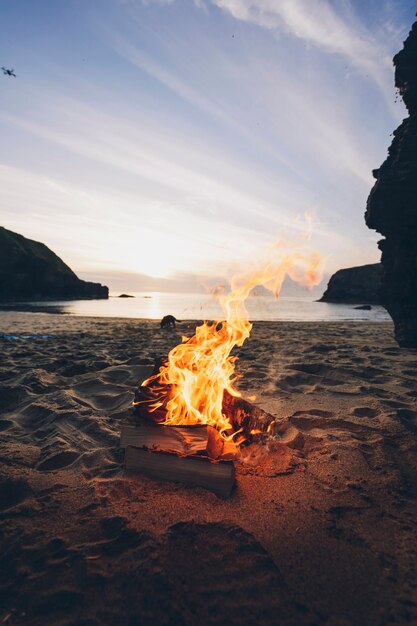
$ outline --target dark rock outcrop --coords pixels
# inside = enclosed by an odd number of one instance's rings
[[[73,271],[53,252],[46,245],[26,238],[0,226],[0,301],[17,301],[51,299],[108,299],[108,288],[98,283],[87,282],[79,279]]]
[[[355,304],[379,304],[380,301],[378,292],[381,285],[382,271],[382,267],[379,263],[343,269],[336,272],[330,279],[326,290],[319,301],[321,302]]]
[[[404,48],[394,57],[395,73],[395,84],[406,105],[409,115],[395,131],[393,140],[388,152],[388,157],[379,169],[373,172],[376,182],[369,196],[365,217],[368,227],[376,230],[386,238],[378,243],[382,253],[381,259],[384,269],[384,273],[381,291],[381,300],[393,319],[395,327],[395,336],[400,345],[406,347],[417,347],[417,21],[404,44]]]

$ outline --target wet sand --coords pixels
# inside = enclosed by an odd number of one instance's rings
[[[348,625],[417,623],[417,351],[399,349],[394,341],[391,324],[256,322],[251,337],[239,352],[240,388],[245,395],[256,394],[259,405],[284,421],[285,437],[262,446],[254,445],[242,449],[237,468],[237,488],[227,502],[202,489],[124,475],[119,441],[120,423],[131,405],[135,384],[147,374],[156,357],[166,354],[194,325],[186,322],[175,331],[161,331],[157,322],[0,312],[0,623],[8,625],[201,625],[306,624]]]

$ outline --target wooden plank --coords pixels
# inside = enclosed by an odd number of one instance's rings
[[[125,455],[125,465],[127,470],[140,472],[152,478],[159,480],[165,480],[203,487],[213,492],[221,498],[229,498],[235,482],[235,472],[233,463],[229,461],[212,462],[206,457],[198,457],[192,456],[184,457],[162,452],[151,452],[143,448],[138,448],[127,445]]]
[[[120,445],[124,448],[128,446],[143,447],[150,449],[156,449],[174,452],[178,454],[195,454],[206,451],[208,438],[207,425],[185,426],[171,426],[157,425],[145,420],[141,420],[136,423],[126,423],[122,424]]]

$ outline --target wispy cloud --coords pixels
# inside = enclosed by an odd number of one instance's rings
[[[87,10],[85,50],[94,52],[101,62],[88,59],[78,68],[38,49],[42,69],[16,82],[4,94],[0,122],[5,155],[0,168],[0,196],[4,225],[47,243],[84,276],[88,273],[126,272],[163,274],[193,271],[220,275],[234,260],[254,256],[257,249],[282,232],[301,228],[294,219],[313,206],[321,219],[316,230],[318,247],[331,256],[330,271],[344,264],[375,261],[378,254],[361,216],[371,184],[370,172],[385,156],[389,133],[403,112],[386,105],[392,92],[392,73],[377,29],[368,30],[346,0],[341,3],[299,0],[206,0],[202,2],[107,1],[102,13]],[[398,29],[384,13],[384,32],[398,37]],[[383,100],[380,92],[389,81]]]
[[[222,182],[221,177],[214,177],[205,173],[204,169],[212,169],[211,158],[206,156],[205,167],[201,161],[198,168],[180,164],[182,160],[193,161],[193,150],[189,144],[182,146],[183,137],[167,136],[162,141],[154,132],[152,127],[139,129],[133,125],[124,123],[82,103],[69,100],[65,102],[51,103],[56,115],[60,109],[62,119],[54,126],[14,115],[0,113],[0,120],[17,127],[77,154],[84,159],[110,166],[114,170],[125,172],[166,190],[165,196],[173,198],[178,194],[195,208],[200,204],[202,212],[217,214],[220,209],[228,208],[225,218],[231,217],[237,212],[243,222],[245,214],[265,220],[272,220],[278,208],[281,218],[291,215],[283,206],[277,208],[277,193],[273,206],[266,198],[262,200],[250,191],[250,186],[256,184],[256,174],[247,171],[245,175],[242,163],[239,168],[239,175],[244,177],[244,183],[234,186],[232,179],[229,183]],[[175,159],[164,158],[164,154],[172,152],[172,145],[176,146]],[[224,161],[219,164],[219,170],[230,167]],[[281,198],[291,195],[283,190]],[[142,186],[141,196],[146,195]],[[257,187],[261,189],[262,183],[258,182]]]
[[[386,91],[392,65],[389,53],[373,34],[369,32],[351,10],[345,10],[350,6],[343,3],[339,4],[337,13],[332,4],[326,0],[257,0],[212,0],[213,4],[233,15],[236,19],[257,24],[269,30],[285,31],[309,44],[316,46],[329,53],[342,55],[364,74],[371,76],[382,89]]]
[[[51,176],[40,175],[5,166],[0,168],[0,202],[9,209],[5,214],[6,224],[25,233],[28,215],[38,220],[33,234],[43,240],[42,231],[53,229],[58,248],[78,272],[96,267],[104,271],[109,267],[151,273],[156,271],[165,274],[188,270],[191,265],[197,273],[206,272],[220,274],[235,260],[250,255],[283,228],[299,227],[294,221],[294,213],[286,207],[277,205],[278,190],[273,185],[264,189],[264,200],[249,191],[202,174],[202,162],[197,172],[156,156],[148,145],[153,133],[138,135],[135,129],[78,103],[61,101],[63,120],[56,123],[59,129],[17,117],[1,115],[2,119],[40,138],[98,164],[110,165],[114,174],[111,183],[84,186]],[[257,183],[254,174],[239,167],[237,180],[245,179],[245,188]],[[118,185],[115,175],[117,169],[133,175],[130,190],[126,188],[126,181]],[[335,233],[328,233],[324,228],[319,235],[332,246],[342,238]],[[307,206],[300,195],[295,203],[299,213]],[[156,153],[164,152],[163,146],[157,142]],[[148,146],[148,150],[136,149],[136,145]],[[28,193],[31,201],[26,212],[22,209],[27,206]],[[51,102],[56,115],[58,108],[57,103]],[[168,136],[166,150],[172,143],[172,138]],[[230,167],[222,162],[221,170]],[[142,185],[146,179],[151,187]]]
[[[200,69],[200,59],[193,63],[188,57],[186,61],[169,43],[164,42],[164,47],[173,64],[164,64],[147,54],[138,44],[116,30],[106,25],[102,27],[110,43],[119,55],[198,110],[231,129],[245,140],[267,152],[290,170],[294,167],[282,154],[253,133],[250,128],[239,120],[234,107],[228,100],[226,92],[220,86],[216,92],[210,84],[205,85]],[[237,71],[236,65],[218,47],[212,46],[209,52],[211,56],[211,63],[216,65],[223,70],[218,73],[226,85],[235,79]],[[206,6],[197,2],[196,7],[206,10]]]
[[[249,255],[285,228],[295,228],[294,218],[310,207],[311,195],[308,188],[288,179],[279,170],[273,178],[266,177],[260,169],[231,153],[220,153],[215,143],[211,147],[191,135],[176,134],[174,129],[165,129],[161,132],[157,121],[147,114],[123,120],[81,100],[42,92],[41,102],[36,93],[27,92],[34,110],[43,113],[24,116],[2,113],[0,120],[79,157],[88,167],[110,167],[113,182],[89,188],[50,176],[28,177],[36,187],[31,192],[31,210],[37,210],[64,225],[68,244],[76,240],[77,267],[114,267],[121,271],[133,268],[140,272],[184,271],[192,265],[198,273],[206,270],[216,274],[235,259]],[[302,128],[292,130],[292,140],[308,153],[314,151],[329,168],[334,165],[343,173],[350,159],[354,176],[361,177],[365,171],[357,162],[347,134],[321,117],[315,109],[303,110],[303,99],[296,84],[291,88],[284,86],[293,99],[291,106],[296,121],[303,115],[311,136],[307,136]],[[5,206],[23,206],[26,172],[4,172]],[[352,243],[347,236],[339,234],[329,225],[322,225],[318,233],[326,250],[343,247],[351,249]],[[93,246],[75,234],[81,230],[89,238],[99,223],[99,233],[95,233]],[[122,184],[117,182],[117,171],[130,177],[127,191],[125,178]],[[268,105],[274,110],[274,86],[272,82]],[[153,261],[155,248],[160,250],[158,264]],[[340,163],[335,163],[334,152],[340,150]],[[321,203],[320,214],[324,218],[325,206]],[[42,203],[49,196],[53,200]]]
[[[124,58],[200,111],[220,122],[276,165],[276,177],[280,178],[283,168],[299,179],[303,177],[302,155],[317,162],[318,155],[323,167],[330,171],[338,168],[350,173],[368,186],[371,180],[371,171],[375,157],[372,146],[365,150],[357,142],[359,134],[352,131],[352,126],[335,100],[329,98],[328,79],[317,66],[313,90],[302,77],[309,71],[300,67],[298,74],[294,76],[293,70],[268,59],[259,59],[250,52],[243,57],[222,53],[221,46],[206,44],[205,55],[211,57],[217,68],[217,83],[202,84],[200,68],[203,60],[197,51],[194,62],[185,62],[180,49],[166,37],[164,41],[165,61],[153,59],[130,39],[141,39],[140,28],[129,36],[122,35],[115,29],[105,28],[109,41],[116,51]],[[249,124],[240,103],[244,97],[261,121],[267,111],[268,132],[266,137],[253,126],[253,119]],[[299,148],[296,161],[288,156],[288,150]],[[239,4],[239,0],[217,0],[234,6]],[[236,11],[236,15],[250,15],[250,11]],[[297,134],[302,135],[297,143]],[[336,151],[339,159],[333,158]]]

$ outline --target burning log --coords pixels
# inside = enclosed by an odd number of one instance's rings
[[[129,420],[123,424],[121,432],[121,447],[125,449],[125,466],[127,470],[142,472],[152,478],[199,486],[214,492],[218,497],[226,498],[230,496],[235,482],[234,460],[238,448],[231,437],[222,437],[217,429],[207,424],[199,424],[179,426],[173,425],[164,425],[167,415],[166,406],[160,402],[158,380],[152,377],[137,387],[135,394],[134,408]],[[232,428],[233,433],[239,431],[240,442],[256,440],[272,431],[276,418],[242,398],[233,396],[225,390],[223,396],[222,409]],[[165,361],[161,360],[154,365],[154,377]]]
[[[302,237],[286,242],[280,240],[268,250],[268,254],[252,270],[232,276],[230,293],[218,296],[225,316],[221,321],[206,321],[197,326],[193,337],[182,337],[182,341],[170,351],[167,358],[156,364],[153,375],[143,382],[136,391],[134,405],[137,432],[125,430],[121,437],[126,449],[126,467],[147,470],[152,476],[204,485],[222,494],[230,493],[234,478],[233,464],[226,459],[234,456],[238,444],[260,438],[269,433],[279,433],[274,417],[243,399],[234,387],[236,381],[234,348],[241,347],[250,334],[252,327],[244,303],[253,288],[262,285],[278,295],[286,275],[303,285],[314,285],[320,283],[322,258],[320,254],[302,245],[303,238],[309,239],[309,231]],[[143,425],[153,423],[153,431]]]
[[[267,434],[273,435],[276,430],[276,418],[259,407],[241,397],[232,396],[225,390],[223,397],[222,407],[224,413],[236,430],[242,429],[243,435],[247,441],[256,440],[259,436]]]
[[[276,429],[276,419],[272,415],[241,397],[230,394],[227,390],[223,390],[222,411],[232,427],[231,433],[241,431],[240,441],[243,438],[249,441],[256,440],[261,435],[274,433]],[[166,365],[166,360],[160,359],[155,364],[152,376],[147,380],[145,385],[139,385],[135,392],[134,407],[134,415],[145,420],[151,420],[156,423],[165,423],[167,416],[167,412],[165,400],[169,395],[168,385],[165,389],[164,397],[161,401],[160,390],[157,375],[161,366]]]
[[[223,396],[222,409],[232,428],[230,436],[222,436],[217,429],[207,424],[179,425],[164,425],[167,415],[166,405],[160,401],[158,378],[152,377],[136,388],[134,408],[129,420],[123,424],[121,432],[121,447],[125,449],[125,466],[127,470],[139,471],[153,478],[200,486],[212,491],[224,499],[230,496],[235,482],[235,474],[233,462],[238,449],[233,439],[233,433],[237,433],[241,442],[255,440],[270,432],[275,424],[274,417],[241,397],[233,396],[225,390]],[[154,377],[165,362],[161,360],[154,365]]]

